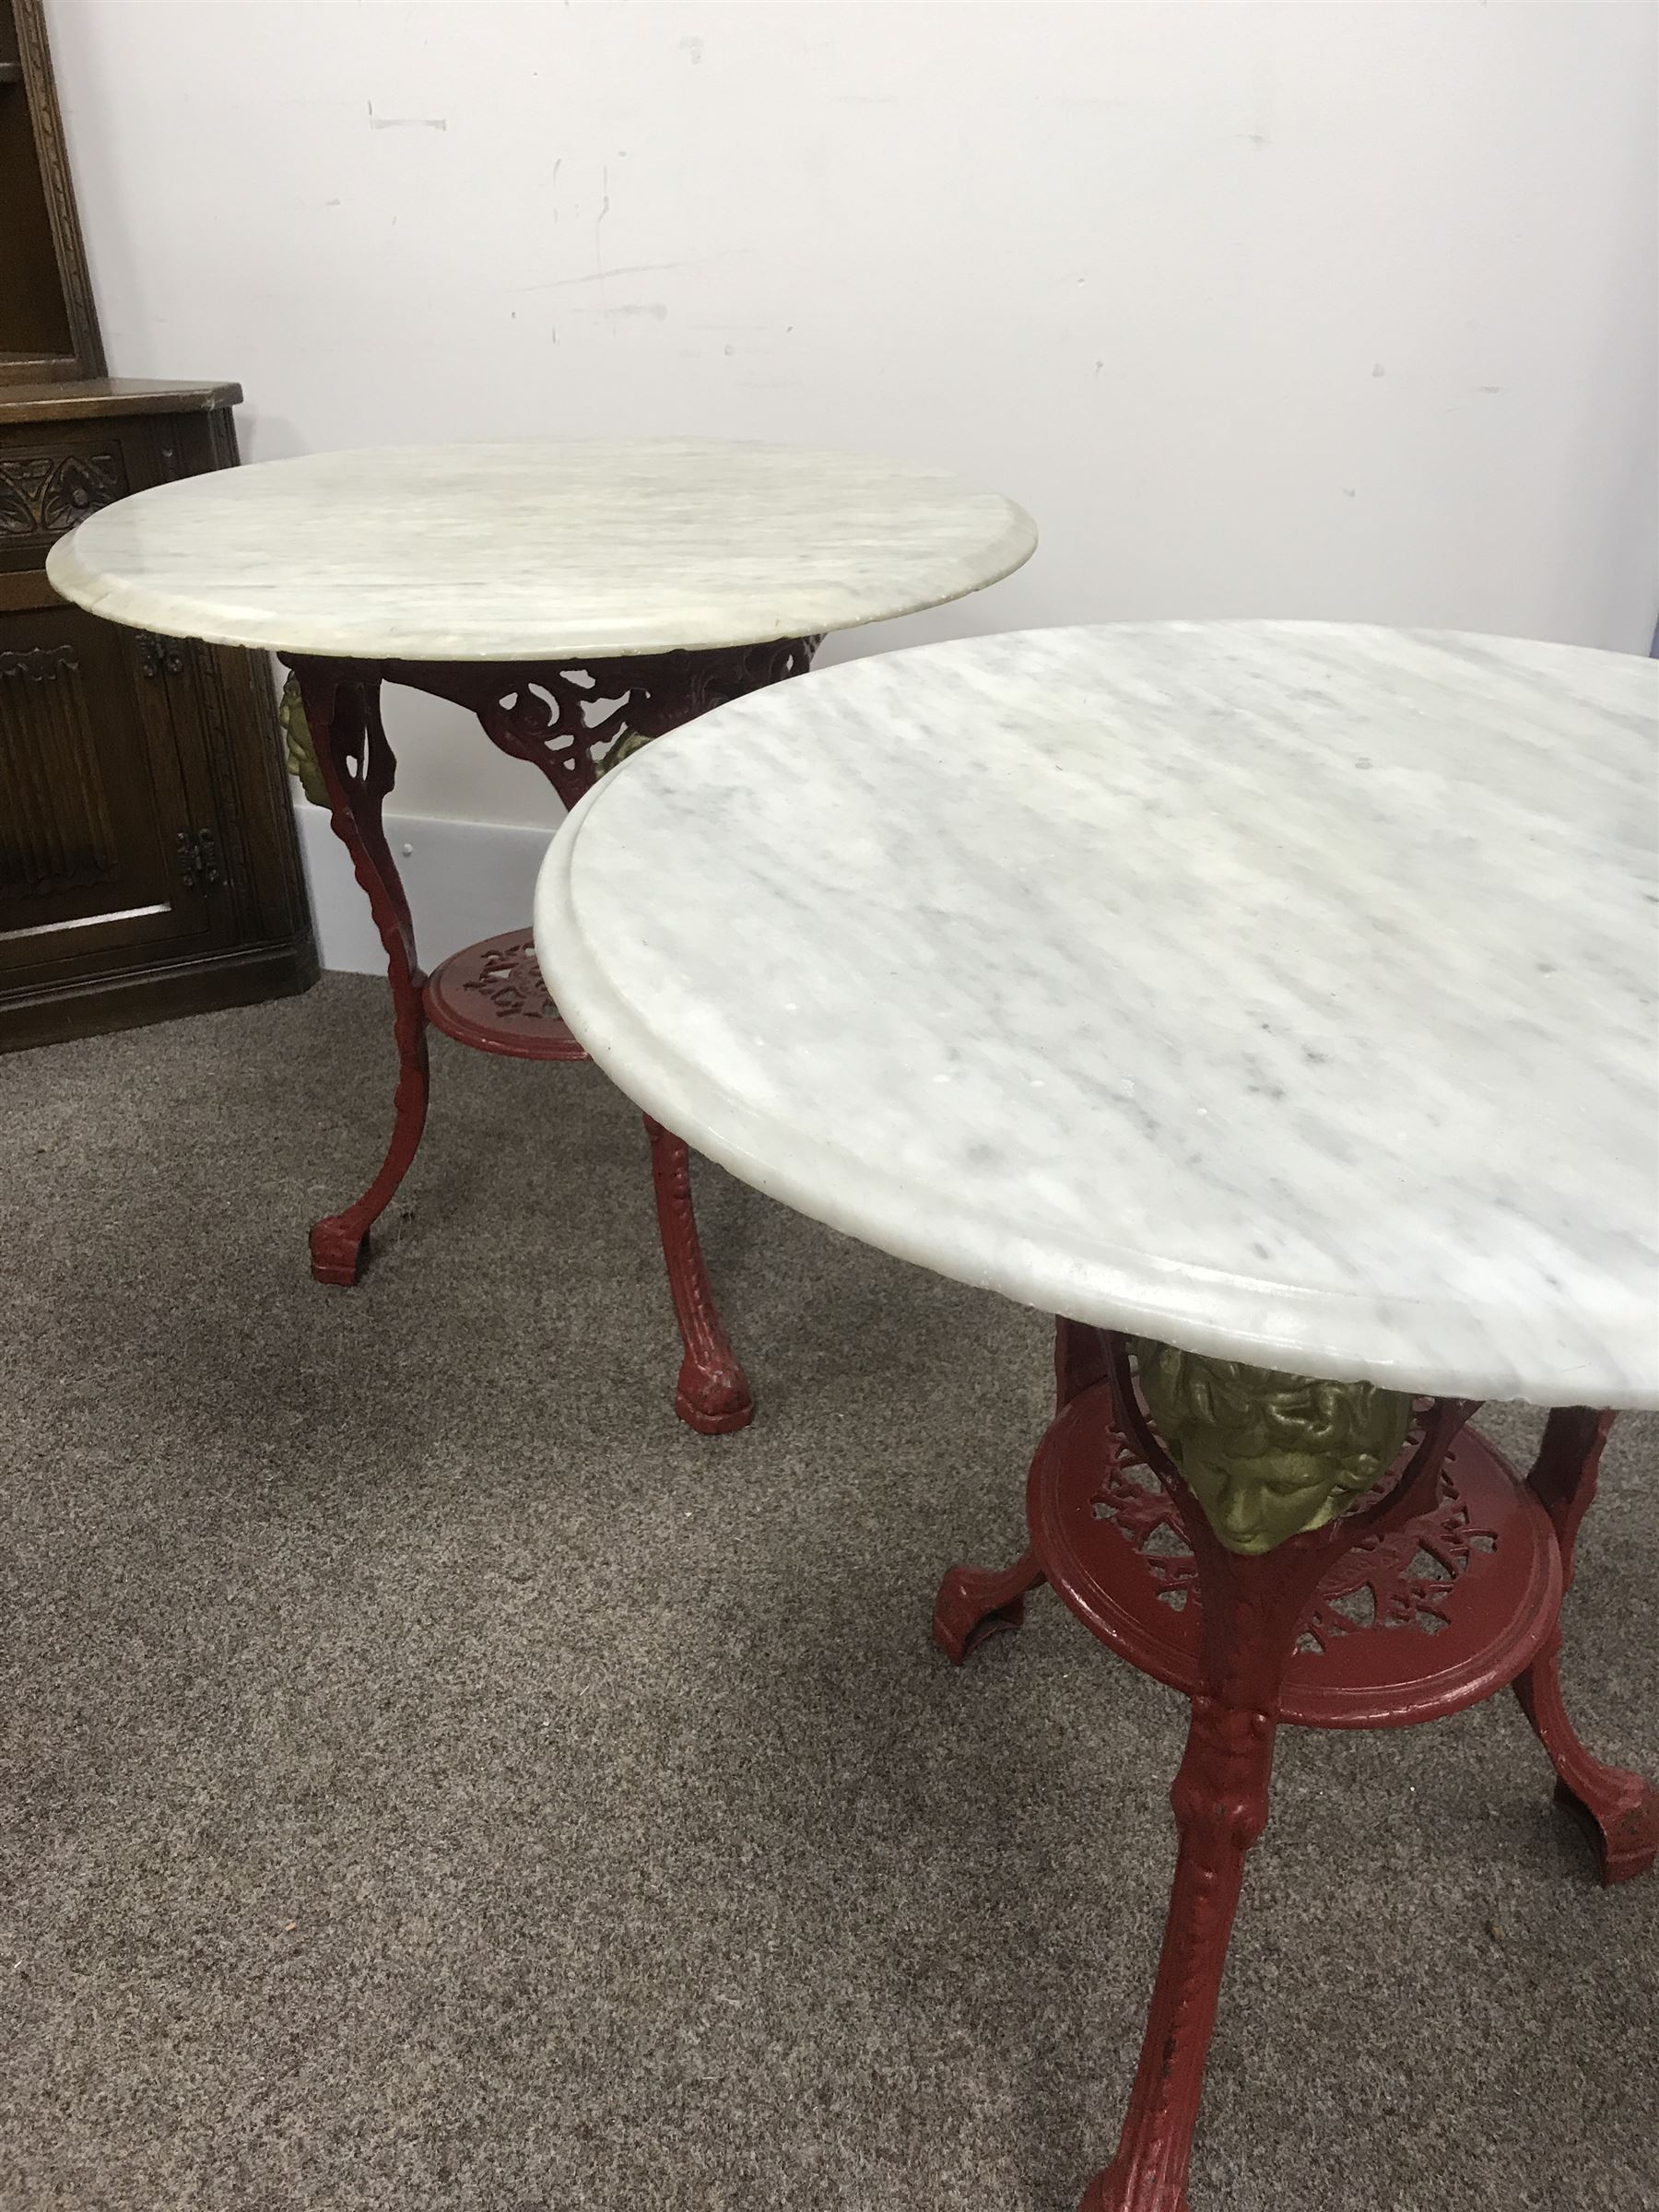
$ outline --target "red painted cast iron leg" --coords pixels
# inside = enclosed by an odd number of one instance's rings
[[[321,1282],[344,1285],[356,1283],[367,1254],[371,1226],[386,1206],[417,1153],[424,1125],[429,1085],[426,1027],[410,911],[382,829],[382,805],[394,779],[395,763],[381,721],[378,679],[301,664],[297,671],[313,746],[329,794],[332,827],[347,846],[386,951],[399,1066],[392,1135],[379,1172],[356,1204],[314,1224],[310,1235],[312,1273]]]
[[[1309,1581],[1301,1560],[1235,1557],[1201,1539],[1206,1690],[1194,1700],[1186,1748],[1171,1794],[1181,1843],[1154,1995],[1128,2112],[1115,2159],[1085,2192],[1078,2212],[1189,2212],[1186,2183],[1208,2051],[1247,1853],[1265,1829],[1278,1696]]]
[[[1076,1397],[1109,1379],[1112,1370],[1108,1337],[1104,1330],[1060,1317],[1055,1324],[1054,1363],[1056,1392],[1056,1414],[1064,1412]]]
[[[1030,1550],[1010,1569],[1000,1572],[964,1565],[947,1570],[936,1596],[932,1626],[933,1641],[959,1665],[985,1640],[995,1633],[1016,1631],[1024,1625],[1026,1597],[1046,1579],[1033,1551]],[[1083,1392],[1106,1380],[1111,1369],[1106,1334],[1095,1327],[1061,1318],[1055,1323],[1054,1362],[1057,1415]]]
[[[1026,1595],[1044,1582],[1046,1576],[1030,1549],[1013,1568],[1001,1573],[961,1565],[947,1571],[936,1596],[932,1627],[934,1641],[959,1666],[984,1639],[1000,1631],[1016,1631],[1023,1625]]]
[[[1557,1769],[1558,1796],[1588,1824],[1595,1840],[1603,1881],[1610,1886],[1652,1870],[1659,1854],[1659,1793],[1639,1774],[1602,1763],[1583,1744],[1566,1710],[1559,1675],[1562,1636],[1559,1621],[1531,1666],[1514,1686],[1523,1708]],[[1572,1407],[1554,1409],[1528,1483],[1550,1514],[1561,1549],[1564,1585],[1571,1585],[1577,1532],[1594,1497],[1601,1455],[1615,1418],[1612,1413]]]
[[[688,1426],[704,1434],[730,1433],[749,1424],[754,1409],[751,1389],[724,1332],[698,1235],[691,1194],[688,1148],[683,1142],[647,1115],[644,1122],[650,1139],[657,1217],[670,1288],[684,1350],[675,1398],[676,1411]]]

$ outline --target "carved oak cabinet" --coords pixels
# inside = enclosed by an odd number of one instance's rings
[[[262,656],[135,634],[66,605],[48,585],[43,567],[52,544],[88,514],[146,487],[235,465],[237,387],[108,378],[40,0],[0,0],[0,1051],[304,988],[317,966],[276,732],[270,665]]]
[[[315,978],[316,959],[276,723],[270,668],[263,656],[133,632],[66,606],[49,587],[42,568],[51,544],[91,511],[165,479],[235,465],[234,385],[170,384],[86,377],[24,385],[0,383],[0,1050],[300,990]]]

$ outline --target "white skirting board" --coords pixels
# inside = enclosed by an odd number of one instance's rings
[[[408,898],[415,926],[418,963],[429,970],[466,945],[531,921],[535,880],[552,833],[545,829],[388,815],[383,825]],[[323,967],[329,970],[383,974],[386,961],[366,898],[324,810],[301,800],[295,807]]]

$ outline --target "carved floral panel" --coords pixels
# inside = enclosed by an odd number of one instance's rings
[[[125,496],[127,486],[120,457],[113,454],[0,454],[0,543],[14,544],[54,539],[72,528],[84,516]]]

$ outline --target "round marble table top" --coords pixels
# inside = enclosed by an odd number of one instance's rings
[[[1028,631],[866,659],[746,698],[644,750],[581,802],[553,842],[537,888],[536,940],[547,981],[577,1034],[626,1093],[743,1180],[888,1251],[1049,1311],[1265,1366],[1443,1394],[1602,1406],[1659,1406],[1659,667],[1632,656],[1488,638],[1300,623],[1171,624]]]
[[[60,594],[113,621],[172,635],[317,656],[489,661],[615,656],[759,643],[894,618],[973,593],[1018,569],[1035,548],[1035,526],[1013,502],[936,471],[848,453],[757,444],[637,440],[403,447],[321,453],[186,478],[142,491],[90,517],[52,549],[47,574]]]

